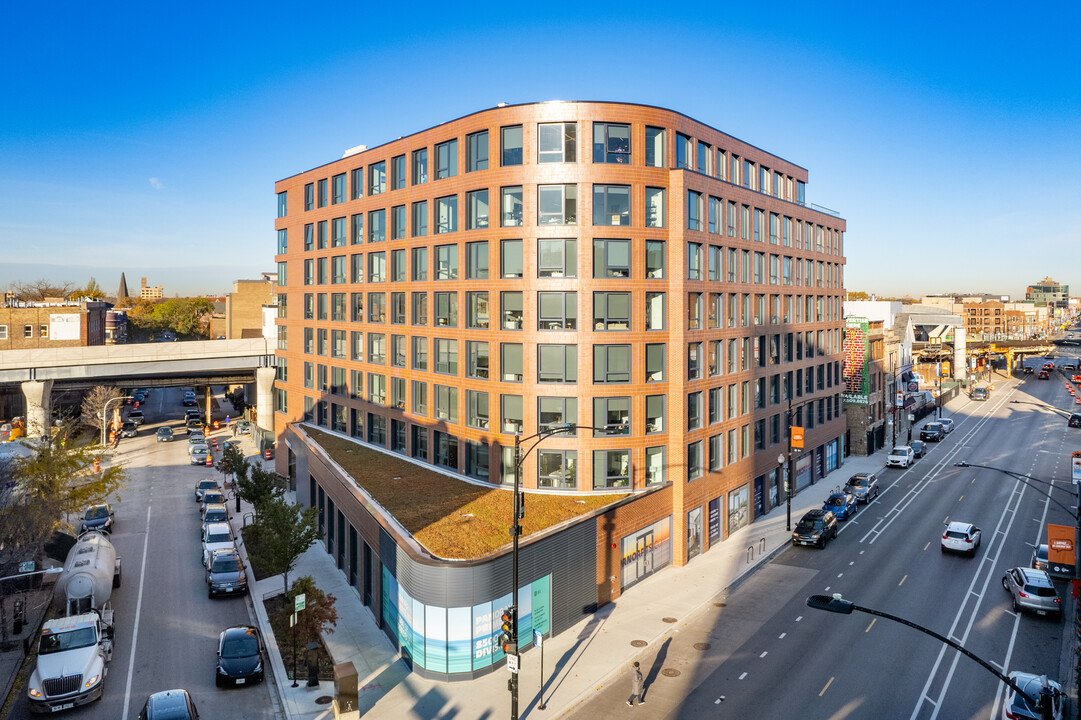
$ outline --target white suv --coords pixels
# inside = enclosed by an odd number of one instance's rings
[[[896,446],[887,457],[886,463],[887,467],[899,467],[908,468],[911,464],[914,458],[914,450],[909,446]]]
[[[202,544],[202,562],[205,568],[213,551],[220,550],[235,549],[234,540],[230,525],[226,522],[210,522],[203,525]]]
[[[981,544],[982,534],[979,528],[970,523],[960,522],[950,522],[944,530],[941,541],[941,549],[943,553],[948,551],[961,552],[974,556],[976,550]]]

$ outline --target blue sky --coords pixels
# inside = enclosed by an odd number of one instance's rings
[[[889,6],[878,3],[605,4],[602,8],[560,5],[543,14],[536,3],[382,4],[189,3],[172,9],[146,4],[60,4],[19,3],[5,10],[0,132],[0,285],[39,278],[83,284],[92,275],[110,292],[124,270],[131,289],[142,275],[172,294],[226,293],[232,280],[273,268],[274,181],[340,157],[343,150],[362,143],[372,146],[496,104],[562,99],[636,101],[677,110],[809,169],[808,200],[836,210],[848,220],[846,287],[885,294],[982,291],[1016,296],[1047,274],[1081,292],[1081,166],[1081,60],[1075,51],[1081,8],[1077,3],[923,3]]]

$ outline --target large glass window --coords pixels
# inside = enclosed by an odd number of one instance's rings
[[[631,292],[594,292],[594,330],[598,331],[607,330],[630,330]]]
[[[576,270],[577,254],[577,239],[538,239],[538,278],[572,278],[577,276]]]
[[[521,291],[508,291],[501,294],[502,319],[503,317],[502,327],[506,330],[521,330],[523,326],[523,300]]]
[[[645,165],[648,167],[655,167],[662,168],[666,167],[665,159],[666,141],[666,131],[662,128],[646,126],[645,131]]]
[[[438,180],[456,176],[457,172],[458,153],[457,148],[457,140],[454,139],[435,146],[435,179]]]
[[[434,360],[434,371],[442,374],[457,375],[458,369],[458,341],[449,339],[435,338],[433,342]]]
[[[665,371],[666,345],[662,343],[647,344],[645,350],[645,382],[664,382]]]
[[[593,123],[593,163],[631,164],[631,129],[629,124]]]
[[[630,186],[620,185],[594,185],[593,194],[593,224],[599,226],[627,226],[631,225],[630,202]]]
[[[369,221],[368,239],[369,243],[385,242],[386,236],[386,230],[385,209],[380,209],[369,212],[368,223]]]
[[[386,191],[386,161],[382,161],[369,166],[369,196],[382,193]]]
[[[382,333],[368,333],[368,363],[383,365],[386,363],[386,336]]]
[[[414,370],[425,371],[428,369],[428,349],[427,338],[423,337],[412,337],[412,367]]]
[[[428,272],[427,247],[418,247],[412,249],[412,279],[415,281],[426,281],[428,278]]]
[[[373,252],[368,254],[369,263],[368,282],[370,283],[385,282],[386,278],[386,263],[385,252]]]
[[[427,201],[420,201],[412,203],[412,237],[423,237],[427,235],[428,222]]]
[[[662,279],[664,276],[665,260],[665,245],[663,241],[647,240],[645,246],[645,266],[647,279]]]
[[[659,433],[664,432],[666,427],[665,418],[665,395],[651,395],[646,397],[645,404],[645,411],[646,415],[645,420],[646,433]]]
[[[594,345],[593,349],[594,383],[625,383],[631,381],[631,345]]]
[[[538,163],[549,163],[576,162],[576,123],[572,122],[565,123],[543,123],[538,125]]]
[[[457,231],[457,219],[458,199],[456,195],[438,198],[435,200],[436,222],[435,234],[451,233]]]
[[[485,429],[489,428],[489,393],[472,390],[466,390],[467,410],[467,425],[478,428]]]
[[[523,134],[521,125],[514,126],[501,127],[501,166],[513,166],[522,165],[523,161]]]
[[[335,204],[345,202],[346,198],[346,174],[343,173],[332,176],[331,204]]]
[[[438,419],[446,420],[452,423],[457,423],[457,388],[443,386],[438,384],[433,386],[434,404],[435,408],[434,417]]]
[[[645,227],[661,228],[666,227],[666,190],[663,188],[657,188],[647,187],[645,190]]]
[[[520,434],[523,429],[523,399],[521,395],[506,395],[501,395],[501,432],[516,434]]]
[[[508,382],[522,382],[523,376],[523,345],[520,343],[501,343],[501,376],[503,381]]]
[[[687,229],[699,231],[703,230],[703,201],[702,194],[694,191],[688,191],[687,196]]]
[[[550,225],[557,224],[572,225],[577,223],[576,202],[576,196],[577,186],[572,184],[565,185],[538,185],[538,225]]]
[[[631,274],[631,241],[624,239],[608,239],[598,238],[593,240],[593,252],[594,278],[629,278]]]
[[[317,183],[318,192],[317,195],[317,206],[321,208],[326,206],[328,201],[328,184],[327,179],[320,179]]]
[[[538,487],[551,488],[573,489],[577,487],[576,472],[576,466],[577,452],[572,450],[539,450],[537,464],[538,480]]]
[[[511,187],[505,187],[501,189],[501,226],[506,227],[517,227],[522,225],[523,215],[522,186],[513,186]]]
[[[406,205],[399,205],[391,208],[391,238],[396,240],[406,238]]]
[[[577,397],[538,397],[538,431],[543,431],[571,424],[577,424]],[[574,431],[568,433],[560,433],[561,436],[567,434],[574,436]]]
[[[467,192],[467,230],[483,229],[489,227],[489,209],[488,198],[489,194],[487,189],[472,191]]]
[[[456,280],[458,277],[458,268],[457,245],[443,245],[435,247],[435,279],[440,281],[445,280]]]
[[[428,153],[427,148],[423,148],[412,152],[412,184],[415,185],[426,183],[428,179]]]
[[[552,345],[538,344],[537,348],[538,358],[537,362],[538,370],[538,382],[547,383],[577,383],[577,345]]]
[[[501,278],[523,278],[523,257],[522,240],[503,240],[501,243]]]
[[[456,292],[435,292],[433,297],[436,326],[447,327],[457,327],[458,312]]]
[[[480,292],[466,292],[467,310],[467,327],[474,329],[488,329],[490,324],[489,309],[489,295],[487,291]]]
[[[489,136],[487,130],[467,135],[466,140],[467,149],[466,168],[466,172],[472,172],[488,169],[489,151]]]
[[[693,142],[691,138],[680,133],[676,133],[676,168],[682,168],[693,169]]]
[[[488,279],[489,273],[488,241],[472,242],[466,244],[467,263],[466,274],[466,279]]]
[[[577,292],[538,292],[538,330],[571,330],[576,329],[577,308]]]
[[[474,378],[485,379],[489,379],[489,346],[488,342],[468,341],[466,343],[467,363],[466,376]]]
[[[593,485],[595,489],[621,487],[630,487],[630,450],[595,450],[593,454]]]

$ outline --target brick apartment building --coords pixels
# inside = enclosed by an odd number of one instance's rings
[[[108,304],[103,302],[74,302],[66,301],[46,302],[23,302],[7,300],[0,309],[0,350],[15,350],[89,346],[105,344],[105,317]]]
[[[788,448],[787,410],[805,431],[805,450],[795,458],[795,487],[800,490],[838,465],[844,455],[841,375],[844,219],[805,201],[807,170],[677,112],[633,103],[552,102],[487,109],[370,149],[360,146],[345,157],[277,182],[278,364],[275,398],[279,435],[278,469],[295,481],[300,499],[318,507],[326,542],[387,632],[413,658],[416,671],[450,679],[486,672],[500,656],[448,659],[447,638],[462,633],[478,647],[499,594],[475,573],[508,578],[506,550],[464,566],[428,554],[365,496],[361,479],[342,478],[302,422],[430,469],[493,489],[514,482],[514,439],[568,423],[597,429],[549,437],[525,460],[520,480],[527,492],[623,495],[622,504],[547,537],[522,540],[539,555],[523,574],[525,586],[553,576],[553,633],[669,564],[684,564],[784,502],[783,474],[776,457]],[[563,566],[588,562],[588,573],[560,581]],[[440,619],[425,632],[414,608],[424,606]],[[572,551],[540,552],[576,532]]]
[[[238,280],[233,283],[233,290],[225,299],[224,336],[228,339],[236,339],[252,337],[263,337],[263,307],[276,304],[277,296],[276,273],[265,273],[261,278],[254,280]]]

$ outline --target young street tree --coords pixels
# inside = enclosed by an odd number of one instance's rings
[[[260,518],[268,503],[281,498],[284,488],[276,473],[266,471],[258,467],[251,467],[250,474],[240,475],[239,488],[241,498],[252,505],[256,514],[256,518]]]
[[[109,497],[119,500],[116,494],[128,480],[125,469],[118,466],[104,467],[96,473],[93,468],[94,458],[99,456],[92,441],[80,441],[73,433],[69,434],[70,426],[60,426],[50,442],[41,444],[31,455],[13,460],[10,472],[15,485],[8,500],[0,509],[0,547],[18,549],[25,560],[40,557],[45,542],[56,529],[75,531],[68,517],[80,515],[88,505],[104,502]]]
[[[108,401],[124,396],[119,388],[108,386],[96,386],[85,395],[81,407],[81,419],[83,424],[95,429],[100,436],[104,421],[107,425],[113,419],[103,417],[105,406]],[[110,411],[119,409],[120,403],[110,403]]]
[[[253,561],[271,575],[282,574],[284,579],[283,592],[289,588],[289,574],[298,558],[319,539],[320,534],[316,526],[317,518],[317,508],[306,508],[299,504],[292,504],[281,497],[276,497],[265,504],[257,519],[250,528],[256,531],[254,541],[248,543],[248,549]]]
[[[296,579],[288,591],[289,599],[301,594],[305,594],[305,609],[297,614],[296,631],[301,649],[309,642],[315,641],[325,630],[335,627],[338,617],[335,606],[337,597],[323,591],[316,586],[311,576],[303,576]],[[282,610],[283,617],[281,624],[288,628],[289,617],[293,612],[293,603],[291,599]]]

